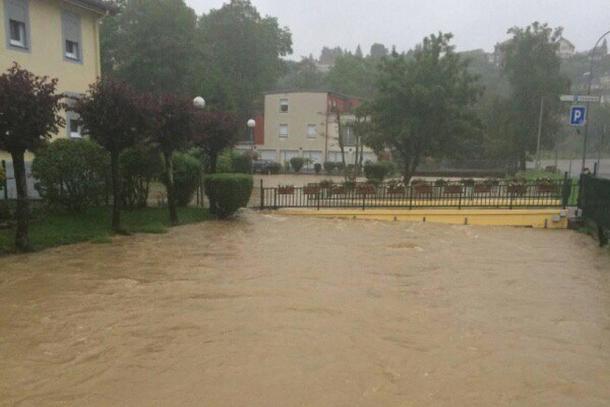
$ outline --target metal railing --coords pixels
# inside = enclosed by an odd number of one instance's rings
[[[608,231],[610,228],[610,180],[596,177],[592,175],[581,175],[580,190],[578,206],[582,210],[582,214],[584,218],[595,223],[597,226],[601,246],[608,243]]]
[[[506,182],[476,182],[472,183],[448,182],[441,185],[432,183],[419,183],[407,186],[389,183],[376,185],[369,183],[324,185],[312,184],[302,187],[287,186],[265,187],[261,181],[258,207],[262,209],[297,208],[359,208],[363,210],[375,208],[397,208],[408,209],[431,208],[498,208],[496,209],[567,207],[570,203],[571,197],[575,196],[578,186],[569,179],[559,181],[514,183]]]

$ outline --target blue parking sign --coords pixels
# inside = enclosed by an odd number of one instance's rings
[[[570,126],[580,127],[584,126],[586,121],[587,110],[586,106],[572,106],[570,110]]]

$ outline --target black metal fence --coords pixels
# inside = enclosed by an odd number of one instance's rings
[[[558,181],[514,183],[506,182],[448,182],[443,184],[421,183],[405,186],[400,184],[390,183],[376,185],[368,183],[323,185],[318,183],[302,187],[286,186],[265,188],[261,180],[259,202],[260,209],[297,208],[359,208],[364,210],[374,208],[400,208],[407,209],[430,208],[530,208],[567,207],[570,203],[571,196],[575,196],[578,185],[568,179]]]
[[[581,187],[579,197],[579,208],[581,208],[583,217],[588,220],[595,223],[597,226],[601,245],[606,245],[608,242],[608,231],[610,228],[610,180],[600,178],[590,175],[583,175],[581,178]]]

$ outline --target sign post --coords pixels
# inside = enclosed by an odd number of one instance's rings
[[[583,95],[561,95],[559,99],[563,102],[580,103],[586,103],[586,106],[580,105],[575,105],[570,108],[570,119],[569,121],[570,125],[577,128],[576,133],[580,135],[580,128],[584,127],[583,154],[581,171],[584,172],[586,165],[586,161],[588,142],[588,126],[587,113],[591,103],[601,103],[601,96]]]

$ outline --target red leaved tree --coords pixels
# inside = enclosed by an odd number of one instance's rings
[[[61,101],[62,95],[56,94],[57,80],[37,76],[15,64],[8,71],[0,76],[0,150],[5,150],[11,154],[15,176],[17,193],[17,226],[15,244],[18,250],[24,251],[30,248],[28,232],[29,222],[29,207],[27,191],[25,163],[24,156],[26,151],[32,151],[55,133],[64,125],[64,121],[58,114],[62,107]]]
[[[151,125],[150,129],[151,141],[157,145],[162,154],[165,170],[165,179],[170,219],[172,225],[178,225],[177,207],[174,182],[173,156],[174,152],[185,147],[191,138],[193,114],[194,108],[191,100],[183,97],[171,94],[166,94],[158,96],[150,96],[150,115]]]
[[[122,151],[133,146],[140,141],[149,129],[149,120],[146,100],[126,83],[107,79],[101,79],[91,85],[86,95],[78,100],[73,108],[80,116],[83,127],[83,133],[88,135],[108,151],[111,157],[111,172],[113,196],[112,229],[116,232],[122,232],[120,216],[122,197],[119,158]]]
[[[233,146],[237,143],[238,139],[239,124],[236,116],[232,113],[208,111],[198,111],[194,114],[192,143],[203,150],[208,158],[209,162],[208,172],[215,173],[219,154],[225,149]]]

